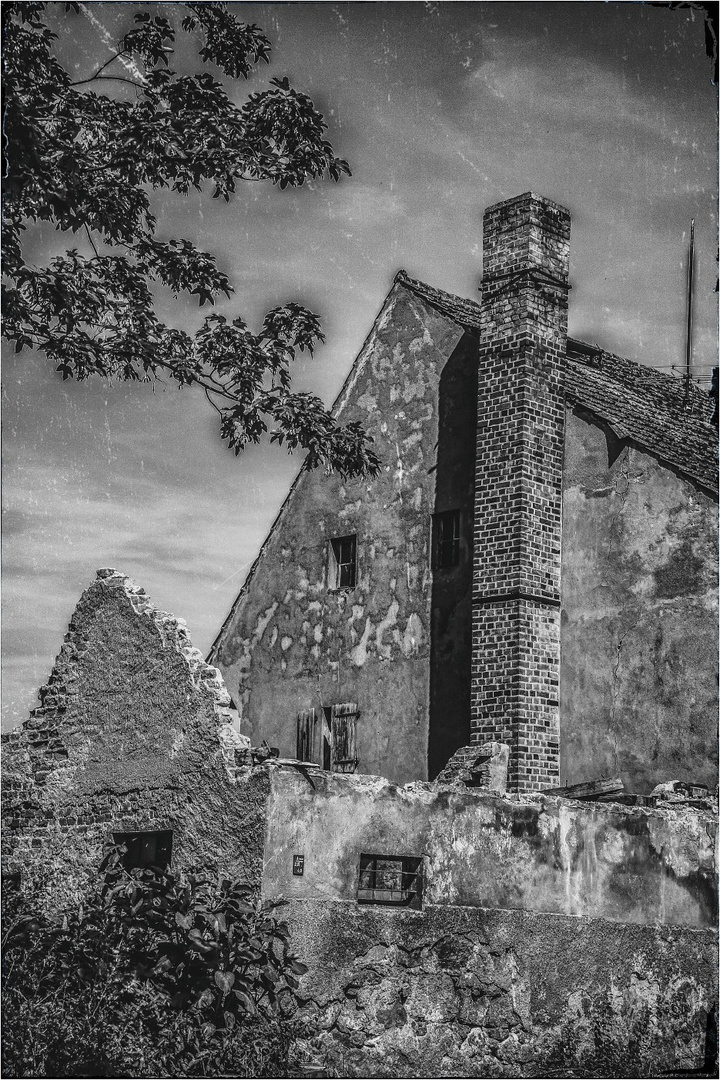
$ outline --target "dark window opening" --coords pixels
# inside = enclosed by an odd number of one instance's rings
[[[356,552],[356,534],[331,539],[330,544],[331,561],[330,572],[330,588],[337,589],[354,589],[356,584],[356,569],[357,565]]]
[[[453,567],[460,563],[460,533],[461,517],[459,509],[434,515],[433,522],[433,567],[437,569]]]
[[[114,833],[114,840],[116,844],[125,846],[126,851],[122,857],[122,863],[125,869],[152,867],[164,870],[170,865],[172,844],[172,831],[166,831],[131,833]]]
[[[361,854],[357,899],[359,903],[367,903],[410,907],[417,909],[422,906],[422,857]]]

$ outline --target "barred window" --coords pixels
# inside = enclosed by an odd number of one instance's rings
[[[119,833],[114,833],[114,842],[118,845],[125,845],[126,851],[122,858],[122,862],[125,869],[153,867],[163,870],[170,866],[173,833],[169,830],[153,832]]]
[[[356,534],[330,539],[329,588],[337,590],[342,589],[354,589],[356,584],[357,568],[357,553]]]
[[[422,906],[422,858],[411,856],[361,854],[357,901],[361,903],[403,906],[417,909]]]
[[[448,568],[458,565],[460,560],[460,533],[461,517],[459,509],[433,515],[433,556],[432,560],[434,568]]]

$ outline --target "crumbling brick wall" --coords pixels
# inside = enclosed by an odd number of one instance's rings
[[[183,622],[155,608],[142,590],[113,570],[102,570],[79,602],[47,685],[40,690],[40,704],[23,726],[3,740],[3,870],[20,875],[25,903],[56,910],[77,900],[88,887],[102,858],[103,845],[117,832],[173,830],[173,866],[224,871],[260,886],[267,778],[260,772],[248,783],[236,783],[230,698],[216,669],[208,666],[190,640]]]

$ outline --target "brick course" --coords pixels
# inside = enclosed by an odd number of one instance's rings
[[[479,356],[473,604],[472,713],[473,740],[480,743],[495,740],[510,743],[509,790],[529,790],[558,783],[559,768],[560,565],[564,428],[564,366],[566,353],[570,218],[565,208],[529,193],[487,209],[484,219],[484,268]]]

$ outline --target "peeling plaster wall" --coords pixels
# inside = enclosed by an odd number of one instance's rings
[[[286,768],[272,772],[262,892],[285,897],[294,947],[310,968],[300,985],[301,1015],[310,1027],[309,1048],[334,1062],[343,1076],[419,1076],[658,1075],[673,1068],[696,1068],[704,1062],[708,1014],[716,998],[716,935],[712,930],[716,900],[713,854],[716,819],[710,813],[587,805],[536,796],[501,798],[412,784],[400,789],[379,777],[339,777],[312,770],[307,778]],[[356,903],[359,853],[424,855],[425,881],[422,911]],[[291,874],[294,854],[304,855],[304,876]]]
[[[262,890],[268,896],[282,894],[290,899],[332,899],[355,902],[361,853],[425,856],[424,903],[537,911],[629,922],[706,928],[714,926],[718,907],[713,854],[718,819],[711,814],[694,810],[650,809],[595,803],[590,805],[538,795],[499,797],[417,783],[398,788],[382,777],[347,777],[311,770],[307,776],[286,768],[273,772]],[[304,876],[292,874],[294,854],[304,855]]]
[[[228,695],[218,671],[205,663],[199,650],[193,648],[183,622],[155,609],[143,591],[115,571],[99,571],[98,580],[82,595],[47,686],[40,689],[41,704],[22,728],[3,741],[3,872],[20,871],[26,902],[57,910],[77,900],[96,876],[104,844],[115,832],[173,830],[173,867],[219,869],[259,886],[268,783],[265,775],[257,772],[249,782],[239,782],[232,745],[237,741]]]
[[[674,779],[703,782],[713,789],[717,783],[717,501],[636,448],[622,443],[588,417],[569,412],[567,420],[563,504],[561,672],[561,783],[572,783],[603,775],[621,776],[628,789],[647,794],[658,782]]]
[[[243,717],[244,729],[255,744],[264,738],[284,756],[295,756],[297,712],[352,701],[358,703],[357,748],[360,772],[384,774],[399,782],[427,776],[431,667],[442,684],[447,648],[431,660],[430,629],[433,610],[438,628],[458,646],[454,665],[466,666],[469,693],[469,622],[454,610],[467,601],[467,583],[460,571],[435,602],[430,561],[431,517],[444,498],[465,501],[464,565],[470,574],[472,539],[472,468],[475,448],[469,437],[462,444],[470,483],[453,481],[460,490],[446,492],[436,474],[440,383],[444,366],[451,358],[454,375],[447,394],[466,398],[476,376],[476,340],[400,284],[395,286],[339,400],[337,411],[343,421],[359,420],[374,438],[382,465],[380,475],[372,481],[347,481],[320,473],[301,473],[211,653]],[[464,707],[464,687],[456,687],[436,709],[436,754],[444,763],[454,750],[468,741],[469,716]],[[357,533],[357,582],[355,590],[335,591],[328,588],[329,539]]]

